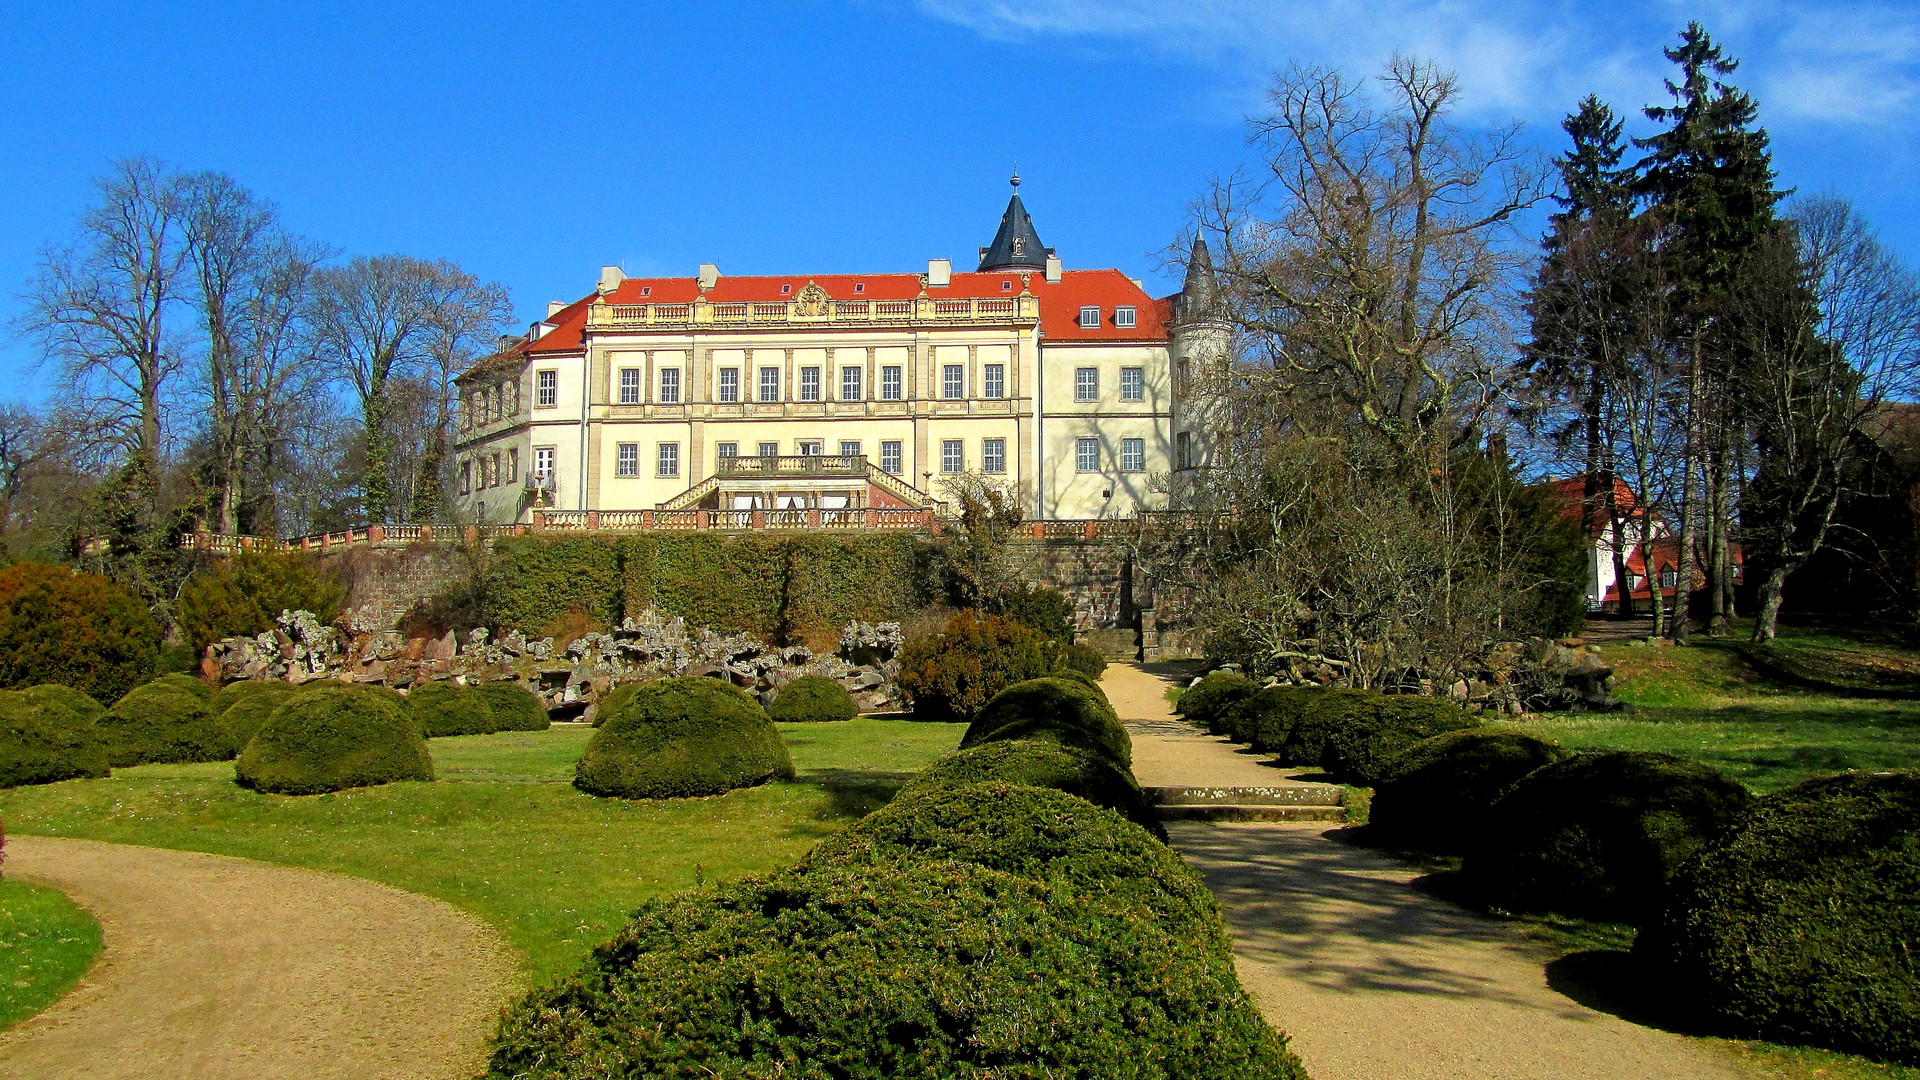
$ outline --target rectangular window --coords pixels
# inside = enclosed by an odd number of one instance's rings
[[[1663,569],[1660,575],[1660,584],[1663,589],[1670,589],[1677,587],[1677,571],[1670,569]]]
[[[617,445],[616,460],[616,477],[635,477],[639,476],[638,461],[639,446],[635,443],[622,443]]]
[[[737,403],[740,399],[740,372],[738,368],[721,368],[718,373],[718,400],[723,403]]]
[[[846,458],[858,458],[863,452],[861,442],[856,440],[840,440],[839,445],[839,456]]]
[[[500,481],[500,456],[497,452],[489,455],[487,466],[487,486],[497,486]]]
[[[1132,328],[1136,326],[1136,309],[1132,306],[1118,306],[1115,310],[1115,315],[1114,319],[1116,327],[1127,328]]]
[[[797,445],[799,456],[821,456],[823,451],[823,444],[818,440],[798,440]]]
[[[882,441],[881,446],[881,459],[880,464],[883,471],[893,475],[899,475],[902,470],[902,441]]]
[[[659,402],[663,404],[678,404],[681,400],[681,371],[677,368],[662,368],[660,374]]]
[[[551,370],[544,370],[536,373],[536,405],[540,407],[554,407],[557,403],[557,371]]]
[[[677,477],[680,471],[679,466],[679,453],[680,447],[677,442],[663,442],[657,445],[657,459],[658,477]]]
[[[989,399],[1004,399],[1005,393],[1004,365],[998,364],[988,364],[983,366],[982,397]]]
[[[965,371],[963,365],[955,364],[943,365],[942,378],[942,397],[950,401],[965,398]]]
[[[767,458],[779,456],[778,445],[776,442],[760,442],[757,446],[757,455],[763,458]]]
[[[1121,443],[1121,471],[1126,472],[1139,472],[1144,471],[1144,438],[1122,438]]]
[[[460,490],[462,494],[470,494],[472,490],[472,470],[470,461],[462,461],[459,468],[460,480]]]
[[[618,373],[618,403],[624,405],[632,405],[641,403],[640,368],[621,368]]]
[[[1078,325],[1083,328],[1099,328],[1102,322],[1101,310],[1100,306],[1084,306],[1079,309]]]
[[[986,473],[1004,473],[1006,469],[1005,439],[1000,438],[983,439],[982,448],[982,471]]]
[[[509,415],[518,415],[521,393],[520,383],[516,380],[505,385],[508,396],[508,409]]]
[[[1083,367],[1075,371],[1075,390],[1074,401],[1079,402],[1093,402],[1099,399],[1097,368]]]
[[[1120,399],[1124,402],[1139,402],[1144,400],[1144,388],[1143,369],[1134,367],[1132,368],[1122,368],[1120,374]]]
[[[554,447],[535,447],[534,452],[534,475],[544,480],[551,480],[554,475]]]
[[[964,445],[963,440],[955,439],[946,439],[941,442],[941,471],[946,474],[956,474],[962,472],[964,468]]]
[[[859,367],[843,367],[842,372],[842,381],[840,399],[844,401],[853,402],[861,401],[863,397],[863,369]]]
[[[882,377],[880,398],[884,401],[897,401],[902,400],[902,368],[898,366],[884,366],[882,370]]]
[[[510,448],[507,452],[507,474],[505,480],[507,484],[517,484],[519,480],[519,460],[517,448]]]
[[[1179,432],[1176,437],[1176,461],[1178,469],[1192,468],[1191,438],[1189,432]]]
[[[716,445],[716,453],[718,458],[725,459],[730,459],[736,457],[738,453],[738,444],[734,442],[721,442]]]
[[[800,371],[800,381],[799,400],[806,402],[817,402],[821,400],[821,369],[817,367],[802,367]]]
[[[763,402],[775,402],[779,400],[781,375],[779,368],[766,367],[759,370],[759,394],[758,401]]]
[[[1084,437],[1076,439],[1076,465],[1077,471],[1085,473],[1098,471],[1098,442],[1096,438],[1090,437]]]

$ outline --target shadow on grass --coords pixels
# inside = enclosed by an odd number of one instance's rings
[[[1595,949],[1570,953],[1545,965],[1548,987],[1582,1005],[1637,1025],[1688,1036],[1730,1038],[1736,1035],[1663,991],[1655,978],[1623,949]]]
[[[887,804],[907,781],[912,774],[894,771],[824,768],[808,770],[799,774],[792,783],[817,787],[827,795],[827,803],[816,816],[816,820],[859,819]]]

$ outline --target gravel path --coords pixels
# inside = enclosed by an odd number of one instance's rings
[[[355,878],[216,855],[67,839],[9,836],[6,872],[57,886],[101,922],[106,944],[101,958],[71,994],[0,1038],[0,1078],[141,1078],[354,1080],[470,1077],[479,1071],[495,1016],[518,991],[517,961],[499,936],[473,918],[439,901]]]
[[[1234,939],[1237,973],[1269,1021],[1292,1036],[1292,1045],[1315,1080],[1742,1080],[1749,1075],[1710,1047],[1585,1007],[1550,987],[1542,959],[1508,927],[1418,891],[1410,885],[1417,873],[1375,852],[1338,841],[1324,824],[1171,822],[1172,845],[1202,874],[1219,900]],[[1163,694],[1173,671],[1114,664],[1101,682],[1133,736],[1136,773],[1144,784],[1247,785],[1250,776],[1286,774],[1227,744],[1174,726]]]

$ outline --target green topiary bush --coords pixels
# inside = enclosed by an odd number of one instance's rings
[[[930,789],[962,787],[995,781],[1058,790],[1119,813],[1158,836],[1165,836],[1157,815],[1132,775],[1101,754],[1040,740],[992,741],[946,755],[919,772],[896,795],[896,802]]]
[[[1232,702],[1218,714],[1216,729],[1234,741],[1247,743],[1262,753],[1275,753],[1281,750],[1306,704],[1323,691],[1316,687],[1282,686],[1264,688],[1249,696],[1242,697]]]
[[[1391,759],[1424,739],[1450,731],[1479,727],[1479,721],[1452,703],[1432,697],[1409,695],[1379,695],[1371,699],[1365,707],[1350,710],[1344,723],[1336,724],[1328,731],[1319,765],[1336,778],[1355,785],[1373,787],[1383,779]]]
[[[1371,707],[1374,700],[1384,696],[1375,691],[1348,689],[1331,689],[1314,692],[1311,696],[1301,698],[1294,721],[1276,755],[1282,763],[1300,766],[1319,766],[1327,752],[1328,744],[1334,732],[1347,723],[1351,717]]]
[[[822,722],[851,720],[858,715],[858,708],[850,693],[836,681],[823,675],[801,675],[780,689],[768,711],[775,722]]]
[[[592,726],[597,727],[602,726],[607,719],[616,714],[632,702],[639,691],[647,683],[626,683],[614,687],[594,705]]]
[[[850,1080],[967,1077],[1129,1077],[1138,1080],[1298,1080],[1305,1073],[1240,990],[1219,935],[1177,934],[1157,921],[1149,908],[1116,901],[1105,888],[1025,877],[966,862],[916,858],[878,867],[830,862],[648,903],[573,976],[531,994],[504,1017],[487,1075],[501,1080],[543,1080],[615,1076],[835,1077]]]
[[[1058,649],[1055,659],[1056,669],[1074,671],[1085,675],[1096,682],[1104,672],[1108,665],[1106,659],[1092,646],[1081,643],[1064,644]]]
[[[416,684],[410,688],[406,697],[419,721],[425,738],[486,734],[500,730],[487,700],[469,687],[448,681],[433,681]]]
[[[1820,777],[1758,800],[1730,834],[1679,870],[1662,918],[1641,933],[1634,954],[1649,965],[1654,979],[1740,1036],[1819,1045],[1908,1064],[1920,1064],[1920,841],[1920,774],[1905,772]]]
[[[149,685],[160,685],[171,686],[193,694],[211,706],[216,691],[206,681],[194,675],[176,672],[161,675],[150,681]]]
[[[174,763],[225,760],[234,754],[206,703],[194,694],[167,683],[151,683],[131,690],[102,715],[96,724],[106,748],[109,764],[116,769],[151,763]]]
[[[236,755],[240,754],[274,712],[299,692],[299,687],[281,680],[247,680],[225,687],[214,699],[214,714],[226,746]]]
[[[1522,732],[1479,727],[1448,732],[1421,741],[1392,758],[1372,799],[1367,835],[1370,842],[1396,848],[1442,854],[1463,854],[1492,827],[1492,807],[1511,787],[1534,770],[1567,759],[1572,753],[1556,744]]]
[[[1048,673],[1048,677],[1068,680],[1083,686],[1094,692],[1104,701],[1108,699],[1098,679],[1079,670],[1071,668],[1058,668]]]
[[[1667,881],[1678,866],[1725,832],[1746,809],[1751,797],[1744,788],[1708,765],[1663,754],[1640,752],[1582,753],[1530,773],[1494,805],[1493,826],[1463,865],[1467,879],[1487,900],[1514,910],[1548,910],[1602,920],[1639,923],[1657,914],[1665,899]]]
[[[965,610],[954,617],[940,635],[908,641],[901,651],[896,679],[919,718],[970,723],[991,698],[1010,685],[1046,675],[1050,669],[1044,638],[1026,625],[995,617],[978,618]]]
[[[100,701],[114,701],[147,680],[154,669],[160,633],[142,604],[131,592],[101,576],[77,573],[65,567],[36,563],[22,563],[0,570],[0,686],[14,688],[50,682],[72,687]]]
[[[91,724],[97,722],[107,709],[92,697],[73,688],[57,684],[40,684],[16,691],[35,706],[63,708]]]
[[[25,692],[0,692],[0,789],[80,778],[100,778],[110,774],[105,750],[92,717],[44,695],[38,700]]]
[[[575,786],[589,794],[633,798],[667,798],[710,795],[794,776],[793,766],[777,730],[762,708],[742,690],[712,678],[685,677],[640,684],[630,703],[607,719],[589,742],[576,767]]]
[[[434,780],[433,764],[417,719],[400,697],[370,687],[343,685],[307,686],[273,712],[241,753],[236,766],[236,780],[243,786],[273,794],[310,795],[409,780]]]
[[[1055,742],[1102,755],[1122,769],[1131,769],[1131,739],[1106,700],[1073,680],[1043,677],[1009,686],[987,703],[961,740],[962,750],[992,741],[1034,739]]]
[[[1188,687],[1178,698],[1177,711],[1190,721],[1204,725],[1211,734],[1225,733],[1217,726],[1221,716],[1232,704],[1257,692],[1260,688],[1255,682],[1236,673],[1223,671],[1214,671],[1206,675],[1198,684]]]
[[[551,719],[540,697],[517,681],[504,680],[473,685],[469,689],[485,703],[499,731],[547,731],[551,726]]]

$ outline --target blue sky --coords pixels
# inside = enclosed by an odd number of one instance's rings
[[[1433,59],[1461,73],[1470,123],[1524,121],[1544,149],[1559,148],[1558,119],[1591,89],[1627,112],[1658,100],[1667,66],[1658,54],[1688,18],[1700,18],[1744,65],[1735,79],[1759,99],[1786,185],[1852,196],[1898,250],[1919,262],[1920,6],[1861,3],[1489,2],[1180,0],[792,0],[764,5],[389,3],[43,3],[0,6],[8,57],[0,79],[0,319],[11,319],[40,248],[65,235],[91,195],[90,181],[112,158],[146,151],[182,167],[223,169],[279,204],[291,226],[353,254],[395,252],[451,259],[510,288],[525,323],[549,300],[583,296],[606,261],[635,273],[690,274],[705,260],[730,273],[911,271],[942,255],[964,264],[992,236],[1015,158],[1039,232],[1071,267],[1117,266],[1171,292],[1156,255],[1181,231],[1188,202],[1244,156],[1243,123],[1275,69],[1295,60],[1371,72],[1395,50]],[[49,381],[25,342],[0,343],[12,396],[39,398]]]

